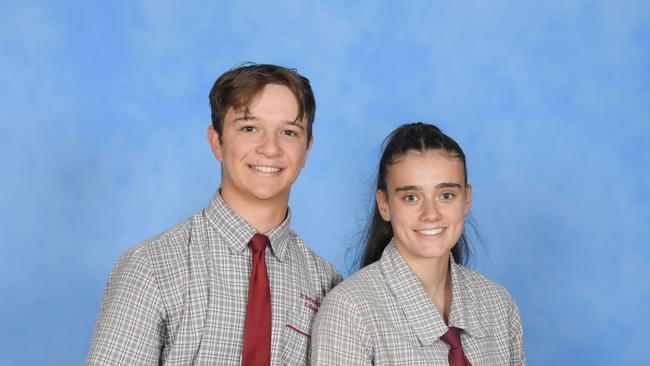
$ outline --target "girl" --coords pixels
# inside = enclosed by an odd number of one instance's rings
[[[502,287],[485,277],[462,266],[468,259],[468,247],[464,235],[464,219],[470,207],[472,188],[468,185],[464,152],[455,141],[430,124],[414,123],[401,126],[388,136],[379,165],[374,212],[369,224],[360,270],[329,293],[317,313],[312,336],[312,365],[525,365],[519,312],[509,293]]]

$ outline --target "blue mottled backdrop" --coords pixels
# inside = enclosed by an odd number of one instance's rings
[[[245,60],[294,66],[311,79],[318,101],[314,147],[293,192],[294,228],[322,255],[348,273],[351,262],[346,250],[355,244],[372,195],[371,182],[382,138],[403,121],[433,121],[458,140],[467,152],[470,182],[474,185],[473,215],[483,239],[476,247],[475,267],[509,288],[520,307],[524,321],[527,356],[531,365],[634,365],[646,363],[650,339],[650,245],[650,3],[646,1],[321,1],[191,1],[3,1],[0,13],[0,299],[0,365],[79,365],[85,359],[108,271],[125,249],[179,222],[206,205],[219,184],[219,168],[208,148],[204,132],[209,123],[208,92],[217,75]]]

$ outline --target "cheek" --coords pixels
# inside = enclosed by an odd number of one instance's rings
[[[448,216],[451,221],[462,226],[464,222],[465,212],[466,214],[466,209],[464,203],[461,203],[455,207],[451,208],[448,213]]]
[[[287,151],[287,155],[292,162],[299,168],[302,168],[306,160],[307,153],[304,146],[298,146],[300,147],[294,146],[293,145],[288,148],[284,150]]]
[[[415,210],[411,207],[406,207],[399,204],[392,204],[389,208],[392,222],[394,226],[398,226],[399,229],[406,230],[411,226],[417,221],[417,214],[414,213]]]
[[[241,142],[231,145],[227,153],[232,157],[236,159],[245,157],[250,155],[251,152],[254,151],[254,146],[246,141],[239,141]]]

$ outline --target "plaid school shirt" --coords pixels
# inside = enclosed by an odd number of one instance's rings
[[[401,365],[448,365],[449,346],[439,338],[449,329],[416,276],[391,242],[384,251],[380,260],[364,268],[339,285],[329,293],[320,308],[313,326],[311,353],[311,365]],[[481,275],[457,264],[450,258],[450,269],[452,285],[452,302],[448,325],[462,329],[461,338],[465,354],[473,366],[492,365],[497,366],[526,364],[522,338],[522,328],[518,310],[509,293],[502,287]]]
[[[86,365],[240,365],[241,359],[248,288],[252,262],[248,242],[257,231],[229,207],[217,192],[207,208],[197,213],[193,217],[161,234],[130,249],[120,259],[109,276]],[[341,281],[341,275],[332,265],[312,252],[289,227],[290,217],[290,213],[284,222],[266,234],[271,242],[265,253],[271,293],[272,315],[271,365],[304,365],[308,364],[311,323],[323,297],[334,286]]]

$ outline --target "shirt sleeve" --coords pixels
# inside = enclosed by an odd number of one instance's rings
[[[136,247],[127,252],[118,262],[110,274],[105,290],[86,365],[158,365],[161,355],[165,329],[164,322],[164,309],[153,269],[145,256],[144,249]]]
[[[510,310],[509,336],[510,338],[511,366],[525,366],[526,363],[523,340],[523,332],[520,314],[517,306],[512,299],[510,299],[511,303]]]
[[[371,348],[369,334],[353,304],[339,293],[330,293],[323,302],[316,316],[312,330],[311,351],[311,365],[342,365],[351,366],[372,365],[372,356],[369,350]]]

